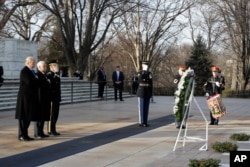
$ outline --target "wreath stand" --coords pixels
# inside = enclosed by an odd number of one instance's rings
[[[185,100],[184,102],[185,106],[183,110],[184,110],[184,114],[179,131],[174,147],[173,150],[174,152],[178,143],[178,142],[182,142],[184,147],[186,142],[204,142],[204,145],[198,150],[203,151],[207,151],[208,145],[208,123],[206,118],[202,110],[193,95],[194,89],[194,81],[195,80],[191,79],[185,92],[185,98],[187,95],[187,93],[190,88],[192,88],[188,101]],[[188,137],[187,134],[188,127],[189,109],[191,105],[192,99],[194,99],[194,102],[199,110],[204,120],[206,126],[205,133],[205,138],[192,137]],[[185,126],[186,128],[184,129],[181,127]]]

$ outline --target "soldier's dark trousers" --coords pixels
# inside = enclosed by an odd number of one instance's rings
[[[50,117],[50,121],[48,123],[48,133],[52,133],[57,132],[56,129],[56,125],[58,118],[59,114],[60,102],[52,102],[51,109]]]
[[[147,124],[148,122],[148,116],[149,110],[150,98],[138,98],[139,116],[139,123],[142,124]]]
[[[30,123],[30,121],[24,120],[19,119],[19,128],[18,137],[28,137],[28,130]]]
[[[119,99],[122,100],[123,100],[122,95],[122,89],[115,88],[114,91],[115,100],[117,100],[118,96],[117,98],[117,91],[119,91]]]
[[[98,86],[98,97],[103,97],[103,96],[105,85],[104,83],[99,83]]]
[[[218,125],[219,121],[219,119],[215,119],[212,115],[211,110],[210,113],[210,124],[214,125],[212,124],[217,125]]]

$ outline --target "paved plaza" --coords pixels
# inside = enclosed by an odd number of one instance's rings
[[[229,167],[229,153],[217,153],[211,148],[211,144],[217,141],[230,141],[229,136],[233,133],[245,133],[250,134],[250,99],[223,98],[227,111],[227,115],[220,119],[219,125],[208,125],[208,143],[206,151],[198,150],[204,145],[205,141],[193,142],[178,142],[174,152],[173,150],[179,130],[175,128],[172,110],[174,102],[174,97],[168,96],[155,96],[150,106],[149,121],[150,127],[140,127],[137,125],[138,121],[137,97],[126,98],[123,102],[112,100],[63,105],[61,107],[58,125],[58,131],[62,134],[56,137],[52,136],[45,139],[37,139],[33,141],[25,142],[18,141],[17,136],[17,120],[14,119],[14,110],[0,112],[0,166],[7,167],[25,167],[29,166],[52,167],[67,167],[71,166],[78,167],[187,167],[190,159],[213,158],[217,158],[221,160],[222,167]],[[192,101],[190,109],[190,114],[187,127],[187,136],[195,137],[205,139],[206,135],[206,124],[196,104]],[[195,97],[200,107],[209,122],[209,111],[204,97]],[[250,143],[246,142],[242,143],[236,142],[239,146],[239,150],[250,150]],[[29,130],[29,135],[33,138],[34,130],[34,123],[31,123]]]

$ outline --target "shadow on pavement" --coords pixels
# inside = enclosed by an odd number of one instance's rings
[[[113,142],[118,140],[149,131],[156,128],[170,124],[174,122],[174,115],[169,115],[163,117],[152,120],[149,121],[150,125],[149,127],[140,127],[136,124],[100,133],[71,140],[50,146],[18,154],[0,159],[1,166],[10,167],[15,166],[22,167],[33,166],[37,166],[69,156],[75,154],[97,147],[105,144]]]

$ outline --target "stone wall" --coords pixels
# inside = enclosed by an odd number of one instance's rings
[[[29,41],[13,39],[0,39],[0,66],[3,66],[4,70],[4,78],[19,78],[20,71],[24,66],[24,61],[27,56],[33,56],[37,61],[37,43]]]

